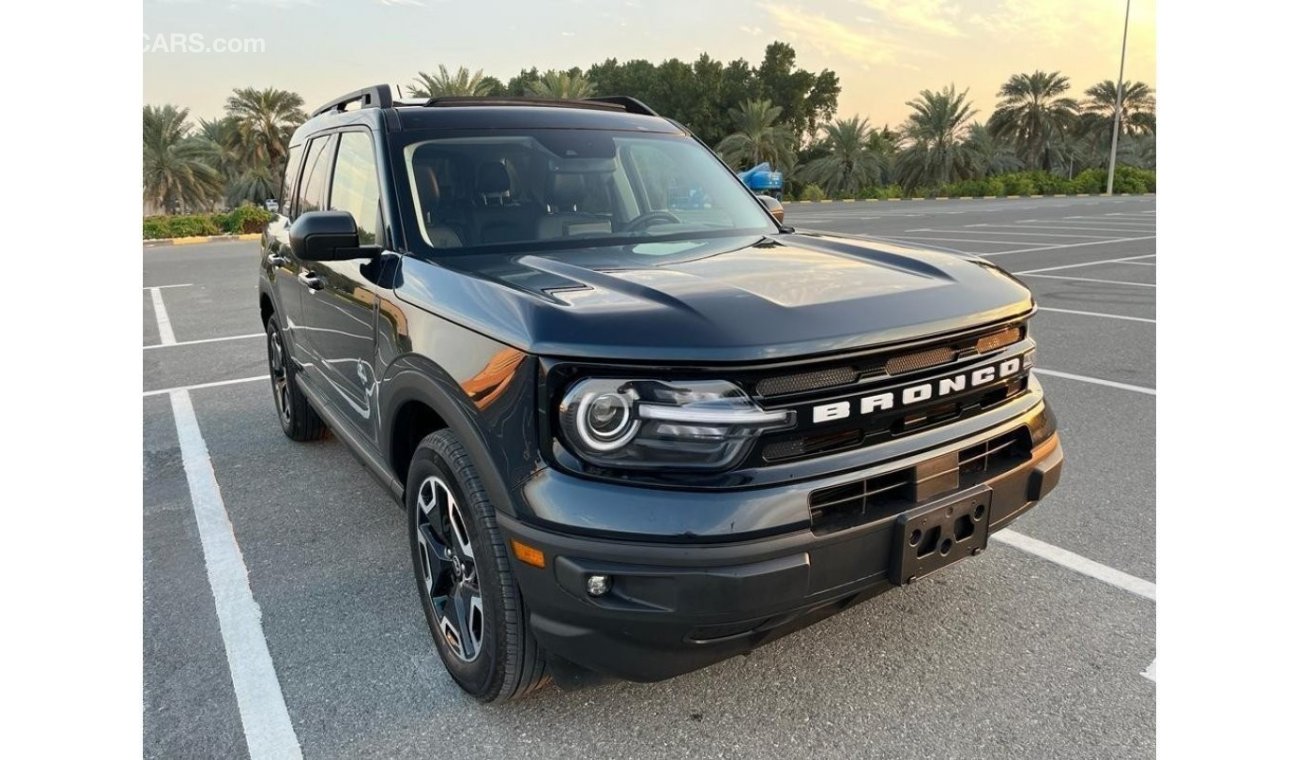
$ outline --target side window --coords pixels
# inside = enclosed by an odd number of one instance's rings
[[[313,139],[309,145],[304,163],[304,169],[295,204],[295,215],[324,209],[330,162],[327,157],[331,154],[328,149],[333,143],[333,136]]]
[[[286,161],[285,173],[283,182],[278,197],[280,205],[280,213],[288,217],[291,213],[290,202],[294,191],[302,156],[302,146],[298,145],[290,148]]]
[[[352,132],[341,133],[330,195],[329,209],[350,212],[357,224],[359,235],[359,242],[363,245],[373,244],[382,225],[377,167],[371,138],[368,132]]]

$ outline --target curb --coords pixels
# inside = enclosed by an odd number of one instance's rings
[[[996,200],[1019,199],[1062,198],[1109,197],[1103,193],[1087,194],[1014,195],[1000,196],[960,196],[956,197],[946,196],[930,198],[890,198],[882,200],[889,201],[945,201],[954,199],[961,200]],[[828,203],[875,202],[883,199],[868,198],[866,199],[824,199],[819,201],[801,200],[788,201],[785,205],[797,204]],[[1155,196],[1154,191],[1145,193],[1113,193],[1111,197],[1120,197]]]
[[[261,240],[261,233],[235,234],[209,236],[195,236],[144,240],[143,245],[147,247],[197,244],[215,242]]]

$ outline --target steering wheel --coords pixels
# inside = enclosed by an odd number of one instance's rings
[[[626,223],[624,226],[624,231],[640,231],[647,227],[652,223],[658,221],[680,224],[682,220],[666,210],[654,210],[642,214]]]

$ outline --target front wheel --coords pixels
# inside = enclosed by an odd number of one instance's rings
[[[413,457],[406,485],[409,536],[416,581],[426,619],[444,667],[462,689],[482,702],[502,701],[526,695],[548,681],[544,658],[527,625],[523,603],[506,555],[506,547],[496,523],[494,509],[464,448],[450,431],[442,430],[423,438]]]

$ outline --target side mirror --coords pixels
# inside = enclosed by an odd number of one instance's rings
[[[362,248],[359,243],[359,233],[354,217],[347,211],[313,211],[301,214],[289,228],[290,247],[297,258],[304,261],[339,261],[372,257],[377,249],[370,247]]]
[[[784,224],[784,209],[782,203],[774,197],[767,195],[758,195],[758,197],[763,203],[779,224]]]

